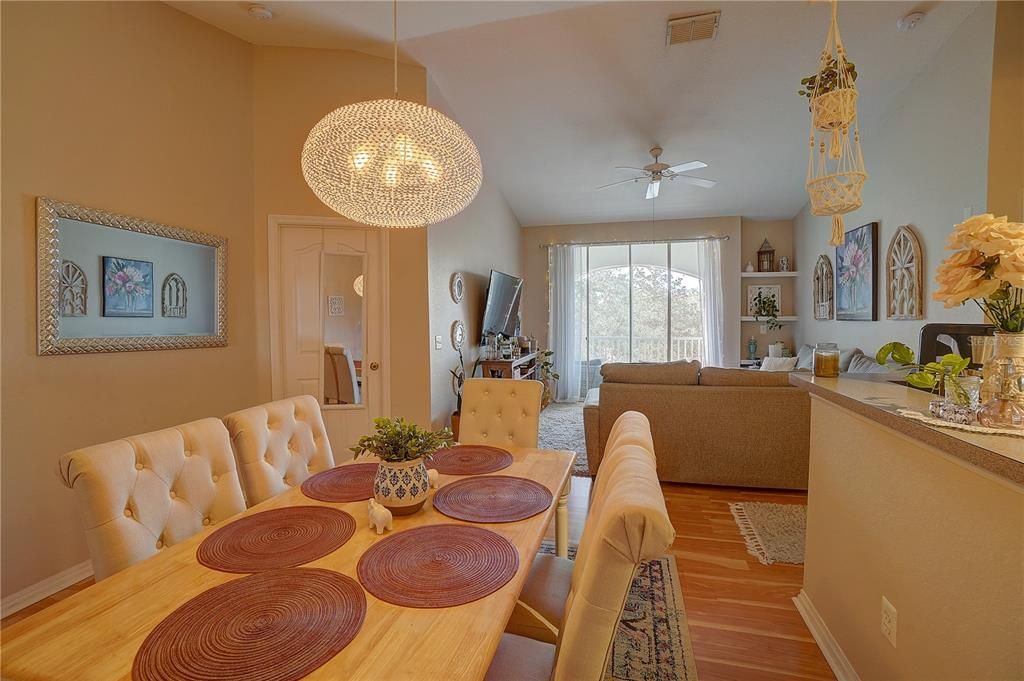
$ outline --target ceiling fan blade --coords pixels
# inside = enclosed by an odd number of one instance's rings
[[[684,175],[675,175],[670,179],[681,181],[685,183],[704,188],[713,188],[718,183],[715,181],[702,178]]]
[[[646,178],[643,176],[633,178],[617,181],[612,183],[597,187],[598,191],[599,190],[607,188],[626,183],[635,182]]]
[[[644,172],[646,169],[638,167],[620,166],[616,166],[615,169],[620,170],[629,170],[639,172]]]
[[[664,172],[680,173],[707,167],[707,164],[699,160],[695,160],[689,162],[672,166]]]
[[[660,180],[656,180],[649,183],[646,194],[646,199],[653,199],[658,197],[660,188]]]

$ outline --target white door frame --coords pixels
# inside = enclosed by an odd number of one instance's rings
[[[280,265],[279,260],[280,230],[286,226],[354,229],[369,231],[379,231],[381,235],[382,261],[381,266],[382,322],[387,325],[390,319],[389,276],[389,235],[387,231],[371,227],[342,218],[306,216],[276,215],[272,214],[268,216],[268,283],[272,395],[274,400],[284,398],[284,387],[283,368],[280,356],[281,340],[280,317]],[[383,416],[391,415],[390,364],[390,331],[386,328],[381,330],[381,393]]]

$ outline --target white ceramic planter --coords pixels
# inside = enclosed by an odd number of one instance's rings
[[[374,480],[374,497],[376,501],[387,508],[395,515],[407,515],[415,513],[421,509],[428,497],[430,486],[428,473],[421,458],[411,461],[396,463],[381,461]]]

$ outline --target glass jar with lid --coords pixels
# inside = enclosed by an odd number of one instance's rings
[[[839,362],[840,352],[837,343],[817,343],[814,350],[813,363],[814,375],[817,377],[823,377],[834,378],[839,376]]]

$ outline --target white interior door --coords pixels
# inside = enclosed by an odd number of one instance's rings
[[[275,399],[302,394],[314,395],[319,401],[335,458],[339,463],[352,457],[348,450],[360,436],[372,430],[372,420],[389,412],[387,359],[386,306],[386,237],[381,231],[357,226],[331,225],[332,221],[304,219],[307,224],[293,225],[285,222],[275,225],[272,218],[270,234],[272,259],[278,270],[271,275],[272,356]]]

